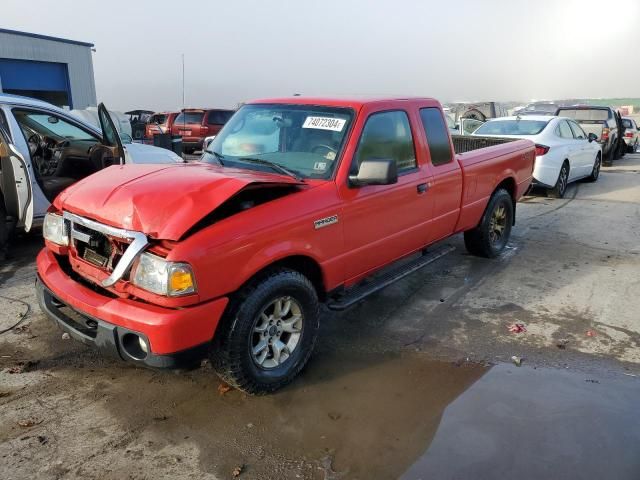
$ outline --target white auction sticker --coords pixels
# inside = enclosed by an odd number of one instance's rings
[[[327,130],[339,132],[343,129],[347,119],[334,118],[328,117],[322,117],[310,116],[306,118],[302,128],[309,128]]]

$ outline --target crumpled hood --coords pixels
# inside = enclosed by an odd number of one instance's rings
[[[133,165],[111,166],[74,184],[59,195],[53,203],[56,208],[78,214],[112,226],[143,232],[155,239],[177,240],[192,226],[238,192],[249,185],[294,185],[302,183],[289,177],[249,170],[228,168],[200,163],[166,165]]]

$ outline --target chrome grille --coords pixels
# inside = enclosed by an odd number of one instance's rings
[[[142,233],[113,227],[64,211],[63,216],[71,240],[78,251],[82,250],[83,256],[87,249],[91,247],[100,249],[96,254],[109,258],[111,262],[110,266],[111,272],[110,276],[102,282],[103,286],[108,287],[113,285],[122,278],[138,256],[148,244],[148,238]],[[116,258],[112,250],[113,244],[111,238],[118,239],[129,242],[125,250]]]

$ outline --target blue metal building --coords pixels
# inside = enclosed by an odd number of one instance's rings
[[[96,95],[92,56],[93,44],[30,33],[0,29],[0,92],[22,95],[41,99],[62,107],[81,109],[96,105]]]

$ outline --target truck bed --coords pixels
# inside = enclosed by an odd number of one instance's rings
[[[486,205],[500,178],[513,178],[513,195],[515,202],[524,194],[531,181],[535,156],[534,144],[529,140],[506,138],[466,136],[452,136],[453,143],[457,158],[463,173],[463,186],[461,210],[457,231],[464,231],[477,225]]]

